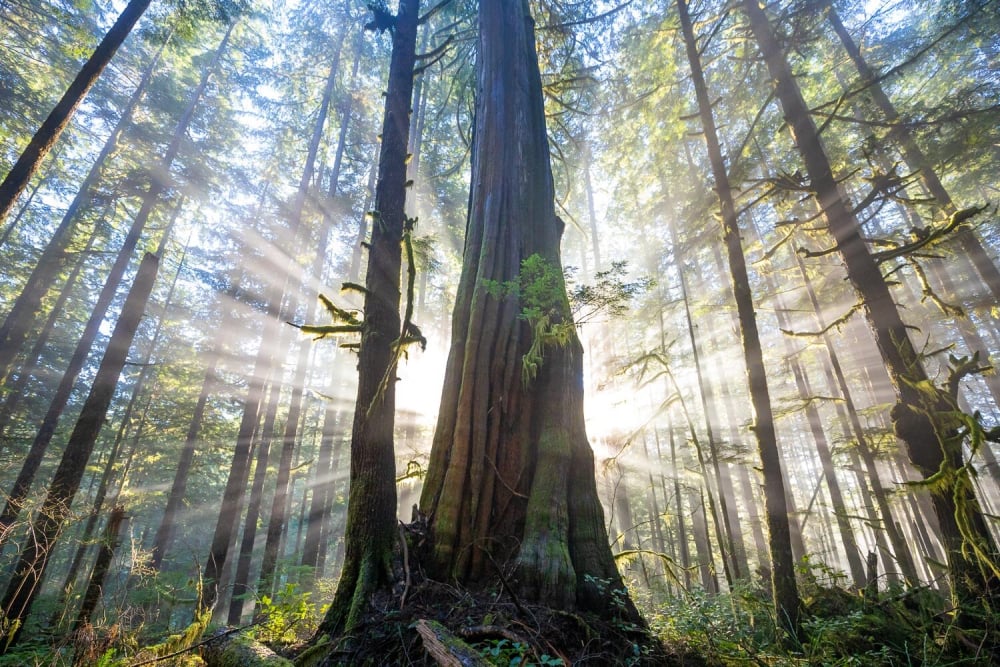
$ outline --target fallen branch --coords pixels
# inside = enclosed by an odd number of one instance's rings
[[[423,642],[426,651],[440,667],[487,667],[490,663],[483,659],[477,651],[438,622],[431,620],[421,619],[416,622],[415,627]]]

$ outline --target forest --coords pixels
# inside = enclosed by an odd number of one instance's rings
[[[0,0],[0,666],[639,665],[991,665],[1000,647],[1000,1],[975,0]]]

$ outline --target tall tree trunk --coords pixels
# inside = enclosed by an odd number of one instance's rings
[[[256,462],[240,539],[240,546],[232,579],[227,621],[229,625],[238,626],[242,623],[242,618],[247,600],[251,596],[252,590],[249,585],[251,568],[255,552],[257,533],[263,503],[264,491],[276,418],[281,395],[281,381],[275,380],[271,384],[264,421],[259,430],[256,448]]]
[[[116,551],[120,543],[120,532],[122,524],[126,519],[124,506],[118,505],[112,509],[92,572],[82,600],[81,607],[74,623],[74,630],[80,629],[84,624],[89,622],[102,596],[105,579]]]
[[[881,481],[871,446],[862,424],[848,384],[832,341],[829,335],[824,333],[822,337],[829,363],[828,382],[832,388],[836,387],[844,401],[843,407],[838,403],[838,411],[843,410],[845,419],[849,424],[860,457],[864,465],[880,515],[882,528],[891,543],[895,559],[906,582],[912,586],[917,585],[918,581],[910,550],[896,526],[889,504],[888,494]],[[801,257],[796,253],[796,261],[804,282],[819,330],[824,330],[827,326],[816,293]],[[883,556],[883,565],[888,568],[891,561]],[[872,527],[878,532],[880,526],[876,521]]]
[[[5,621],[0,651],[5,653],[17,638],[34,600],[63,526],[70,515],[70,508],[83,476],[99,432],[105,421],[108,409],[155,280],[159,263],[158,257],[147,253],[143,259],[91,388],[40,509],[31,528],[32,539],[27,540],[4,596],[2,606]]]
[[[673,488],[680,557],[680,562],[683,570],[684,590],[691,590],[691,563],[690,548],[683,504],[683,496],[681,488],[680,469],[678,463],[674,431],[672,424],[668,429],[670,448],[671,465],[673,472]],[[659,454],[660,444],[658,431],[655,431],[657,439],[657,449]]]
[[[74,113],[102,72],[150,4],[151,0],[130,0],[112,27],[92,54],[22,153],[0,186],[0,223],[4,220],[12,209],[18,197],[25,188],[43,160],[69,122]]]
[[[68,300],[77,293],[77,282],[86,266],[86,258],[100,238],[96,223],[95,229],[89,236],[66,280],[48,315],[35,336],[33,343],[17,373],[16,378],[9,378],[5,387],[7,394],[0,409],[0,440],[4,433],[9,433],[13,425],[13,417],[27,395],[26,391],[32,377],[39,374],[41,359],[56,328],[56,324]]]
[[[258,588],[259,593],[270,595],[274,573],[276,568],[281,537],[285,527],[288,487],[300,420],[306,373],[308,369],[310,346],[301,341],[291,386],[291,395],[283,432],[277,479],[270,512]],[[339,35],[310,141],[297,195],[291,213],[294,225],[300,224],[305,212],[305,205],[315,170],[316,158],[327,120],[337,76],[340,70],[340,55],[346,31],[341,29]],[[321,272],[326,253],[331,226],[327,223],[321,232],[310,271],[311,275],[318,276]],[[302,290],[310,300],[305,321],[311,321],[316,311],[314,291],[306,285]],[[293,291],[287,307],[289,313],[294,314],[298,307],[298,292]]]
[[[150,62],[115,126],[65,212],[58,227],[54,230],[25,284],[15,300],[0,327],[0,384],[9,376],[15,356],[28,336],[43,298],[55,281],[67,249],[72,239],[72,233],[78,214],[83,206],[89,202],[107,160],[116,149],[123,131],[131,125],[134,113],[146,91],[169,39],[167,38]]]
[[[329,477],[331,473],[333,439],[336,432],[338,410],[328,402],[324,411],[319,450],[313,479],[309,487],[312,491],[307,518],[307,528],[302,550],[301,565],[312,568],[303,577],[303,589],[311,590],[317,577],[322,576],[325,546],[321,546],[329,520],[330,507],[332,502],[332,481]],[[334,163],[330,177],[328,196],[331,207],[324,212],[324,233],[329,234],[334,224],[342,163],[347,141],[347,135],[353,113],[354,91],[356,86],[361,57],[360,43],[352,65],[348,94],[344,99]],[[331,384],[337,384],[339,364],[332,363]],[[317,257],[318,263],[324,253],[319,253]]]
[[[622,587],[609,546],[583,416],[582,349],[572,324],[562,276],[559,246],[563,226],[554,211],[554,194],[533,23],[526,1],[484,0],[480,2],[476,108],[472,158],[472,181],[463,266],[452,323],[453,334],[437,426],[420,506],[429,519],[433,546],[428,565],[433,575],[472,584],[493,576],[492,561],[514,563],[516,584],[522,596],[558,607],[609,610],[639,620],[630,599],[617,609],[609,593]],[[485,281],[518,281],[524,261],[530,258],[553,280],[540,305],[552,327],[562,327],[566,338],[557,345],[532,338],[546,335],[520,317],[523,304],[519,297],[497,298],[487,295]],[[522,366],[533,345],[545,348],[534,378]]]
[[[677,2],[701,120],[722,215],[723,239],[726,246],[733,288],[740,324],[741,338],[749,383],[754,422],[753,431],[757,441],[765,492],[765,509],[772,574],[771,578],[777,619],[794,635],[798,633],[798,621],[801,604],[796,584],[787,507],[785,500],[785,480],[782,474],[761,345],[735,208],[733,204],[727,170],[719,141],[696,40],[685,0]]]
[[[755,0],[743,0],[742,5],[776,87],[776,93],[806,167],[811,187],[824,214],[828,229],[843,259],[849,280],[860,297],[898,399],[891,413],[893,429],[906,446],[910,460],[926,480],[941,472],[950,478],[946,488],[932,494],[934,508],[946,547],[952,590],[957,599],[994,597],[1000,589],[1000,579],[991,571],[1000,558],[970,483],[964,475],[962,444],[957,424],[950,424],[948,418],[957,408],[951,396],[932,385],[913,345],[876,260],[869,252],[861,236],[858,221],[841,194],[818,132],[765,12]]]
[[[403,239],[413,229],[405,214],[407,155],[420,0],[400,0],[394,24],[372,229],[365,286],[364,313],[359,354],[359,380],[351,441],[350,492],[345,539],[346,554],[337,591],[318,632],[333,636],[352,631],[360,623],[371,602],[372,592],[389,587],[394,579],[392,560],[397,537],[394,439],[395,369],[403,339],[412,333],[403,330],[399,310]]]
[[[97,334],[140,239],[143,229],[159,201],[159,197],[168,187],[165,177],[178,153],[195,112],[212,74],[218,65],[227,46],[235,24],[231,24],[204,73],[176,127],[171,141],[158,167],[150,172],[151,183],[143,198],[141,206],[118,253],[68,365],[41,424],[20,472],[12,487],[3,511],[0,515],[0,531],[4,532],[17,519],[46,449],[53,436],[60,417],[68,401],[80,372],[90,352]],[[6,534],[0,534],[0,543],[4,540]]]
[[[138,401],[156,367],[152,362],[153,355],[158,349],[167,311],[173,304],[173,297],[185,262],[186,248],[178,263],[178,267],[163,303],[163,314],[159,317],[143,357],[139,363],[140,373],[133,386],[130,397],[122,417],[120,426],[95,492],[88,519],[61,589],[59,607],[62,607],[68,593],[72,588],[103,509],[112,478],[126,439],[127,430],[132,421]],[[133,451],[138,442],[142,422],[136,432],[132,444]],[[166,244],[162,243],[156,256],[163,256]],[[121,479],[120,487],[125,484],[124,474]],[[61,609],[55,613],[62,615]]]
[[[840,19],[832,4],[827,5],[827,18],[858,71],[872,98],[888,122],[894,124],[890,136],[898,142],[905,160],[910,169],[916,173],[927,190],[948,215],[954,214],[958,209],[941,181],[932,163],[920,148],[909,126],[900,115],[882,87],[878,79]],[[967,257],[971,260],[977,272],[992,295],[994,303],[1000,300],[1000,272],[974,233],[965,225],[956,230],[954,237]]]

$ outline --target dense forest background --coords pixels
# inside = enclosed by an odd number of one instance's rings
[[[984,665],[997,642],[1000,382],[992,367],[1000,358],[1000,224],[1000,4],[989,0],[805,0],[758,7],[755,2],[532,1],[566,282],[584,353],[585,416],[611,548],[635,603],[660,639],[715,660]],[[0,187],[0,460],[3,625],[8,665],[137,660],[189,646],[208,624],[246,625],[272,647],[309,638],[333,596],[343,557],[358,360],[351,326],[317,341],[295,326],[325,322],[335,310],[361,311],[369,235],[384,221],[373,212],[394,7],[357,1],[132,0],[0,0],[0,176],[9,173],[101,40],[131,10],[135,25],[19,193]],[[420,495],[439,409],[466,233],[475,106],[478,3],[456,0],[423,8],[409,127],[406,215],[416,218],[403,270],[415,269],[410,306],[427,348],[410,347],[396,370],[394,435],[399,519],[409,522]],[[783,564],[776,556],[774,515],[781,515],[804,613],[797,645],[780,640]],[[478,645],[494,662],[528,654],[503,637]],[[929,455],[916,445],[920,430],[937,437]],[[855,225],[837,228],[833,198]],[[147,647],[180,631],[156,653]],[[495,283],[494,299],[516,288]]]

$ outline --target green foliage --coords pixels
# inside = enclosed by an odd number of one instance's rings
[[[611,269],[595,274],[596,283],[575,287],[567,298],[566,287],[570,271],[560,271],[557,264],[536,253],[523,260],[518,277],[511,281],[483,280],[483,286],[489,295],[498,299],[512,297],[520,300],[521,308],[519,318],[528,322],[532,332],[532,345],[522,359],[522,379],[527,384],[535,378],[544,358],[544,349],[549,346],[563,347],[572,340],[575,327],[590,321],[603,312],[615,320],[624,316],[632,299],[649,289],[655,283],[647,277],[634,281],[627,281],[627,261],[613,262]]]
[[[628,262],[623,260],[613,262],[610,269],[595,274],[594,283],[575,286],[571,289],[569,297],[572,305],[574,320],[578,325],[592,321],[596,317],[603,314],[613,321],[627,316],[632,300],[647,292],[655,285],[655,281],[647,276],[633,281],[628,281]]]
[[[507,667],[527,667],[536,665],[541,667],[563,665],[563,660],[546,654],[535,657],[530,646],[522,642],[505,639],[492,639],[476,644],[475,648],[480,652],[481,656],[492,664]]]
[[[544,357],[544,349],[548,346],[564,346],[571,341],[574,331],[574,325],[569,315],[564,276],[556,264],[536,253],[523,260],[517,280],[503,282],[484,280],[483,285],[489,295],[499,299],[510,297],[519,298],[521,306],[520,319],[527,321],[532,333],[531,346],[522,358],[522,380],[527,386],[536,377]]]
[[[325,613],[328,605],[318,606],[310,600],[311,596],[309,592],[300,591],[297,584],[289,583],[272,598],[266,595],[261,598],[259,605],[259,614],[265,620],[251,631],[251,636],[259,641],[269,645],[289,644],[307,639],[313,635]]]

